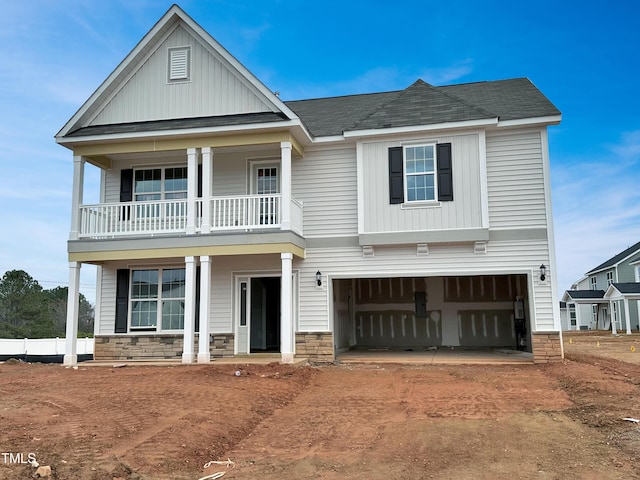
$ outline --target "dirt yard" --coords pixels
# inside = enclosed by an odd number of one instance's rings
[[[207,461],[231,459],[236,465],[223,479],[516,479],[640,479],[640,424],[621,419],[640,417],[640,352],[630,351],[636,338],[565,336],[568,359],[564,364],[544,365],[397,366],[391,365],[300,367],[246,365],[89,367],[81,365],[76,371],[58,365],[0,364],[0,479],[29,479],[36,470],[25,463],[34,457],[40,465],[52,466],[52,479],[112,480],[117,479],[196,479],[227,468],[220,465],[202,469]],[[615,358],[591,356],[607,351],[634,354],[623,362]]]

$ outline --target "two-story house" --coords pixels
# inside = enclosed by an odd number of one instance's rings
[[[212,357],[274,352],[289,363],[297,356],[327,360],[350,348],[426,349],[432,347],[505,347],[529,351],[536,362],[561,358],[561,328],[555,283],[547,127],[560,123],[561,114],[527,78],[434,87],[420,80],[400,91],[294,101],[281,100],[176,5],[172,7],[62,128],[55,140],[72,151],[74,166],[71,228],[68,246],[70,277],[66,364],[74,364],[79,272],[83,264],[97,265],[95,359],[181,358],[183,362],[209,362]],[[83,203],[84,168],[100,168],[100,203]]]
[[[640,241],[592,269],[576,282],[564,293],[561,304],[562,326],[564,330],[611,330],[615,333],[622,328],[628,333],[633,329],[640,330]]]

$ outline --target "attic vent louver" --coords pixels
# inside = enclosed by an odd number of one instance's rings
[[[178,47],[168,49],[168,82],[185,81],[190,81],[190,47]]]

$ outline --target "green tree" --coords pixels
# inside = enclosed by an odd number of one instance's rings
[[[0,336],[14,338],[41,338],[54,335],[55,331],[51,317],[46,305],[42,288],[35,279],[22,270],[13,270],[5,273],[0,281]]]
[[[54,327],[56,331],[56,336],[66,336],[66,323],[68,292],[68,287],[57,287],[43,292],[46,298],[47,307],[51,314]],[[79,307],[78,332],[80,336],[92,336],[94,323],[94,309],[83,294],[79,294]]]

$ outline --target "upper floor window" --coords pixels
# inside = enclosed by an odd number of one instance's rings
[[[391,204],[414,203],[434,201],[453,201],[453,182],[451,146],[450,142],[440,144],[408,145],[402,147],[393,147],[389,149],[389,191]]]
[[[611,285],[613,282],[613,272],[607,272],[607,286]]]
[[[597,277],[593,276],[590,279],[591,285],[591,289],[593,290],[597,290]]]
[[[405,185],[406,193],[405,197],[407,202],[435,200],[436,184],[437,182],[435,172],[435,145],[424,145],[426,146],[409,147],[405,147]]]
[[[140,201],[167,200],[178,199],[187,197],[187,167],[172,167],[170,168],[160,168],[137,170],[134,173],[134,201]]]

